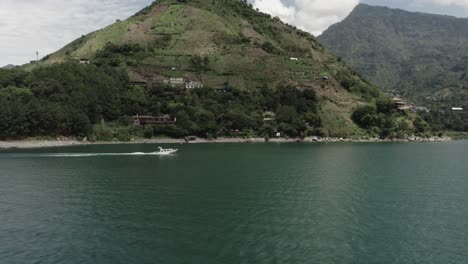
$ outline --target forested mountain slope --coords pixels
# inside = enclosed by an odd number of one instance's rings
[[[319,41],[334,53],[342,58],[367,79],[388,91],[400,94],[411,99],[420,105],[431,107],[439,118],[445,119],[449,128],[463,130],[468,129],[468,121],[466,113],[451,113],[451,107],[462,107],[468,110],[468,19],[437,15],[418,13],[413,13],[397,9],[360,4],[345,20],[332,26],[319,37]]]

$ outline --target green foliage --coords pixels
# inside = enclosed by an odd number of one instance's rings
[[[418,133],[424,133],[430,131],[430,127],[427,122],[422,119],[422,118],[418,116],[414,122],[414,125]]]
[[[18,69],[0,69],[0,88],[11,86],[23,87],[25,85],[24,80],[25,82],[25,76],[28,74],[22,70]]]
[[[402,10],[371,6],[360,4],[345,20],[331,27],[320,36],[319,40],[328,48],[336,54],[340,56],[367,79],[393,93],[397,93],[412,100],[418,105],[430,108],[431,112],[425,115],[428,122],[437,130],[449,130],[467,131],[468,112],[453,113],[449,110],[454,106],[468,109],[468,78],[466,72],[468,68],[468,35],[464,33],[468,25],[468,19],[437,15],[406,12]],[[348,90],[355,86],[351,79],[343,79],[340,84]]]
[[[12,138],[43,135],[88,136],[93,139],[107,141],[113,140],[126,141],[138,136],[151,137],[161,135],[180,137],[189,135],[210,136],[221,134],[229,134],[235,131],[256,131],[270,136],[277,130],[291,136],[296,136],[307,131],[306,123],[310,126],[320,126],[320,118],[318,112],[319,99],[313,90],[301,90],[289,85],[281,85],[274,89],[263,88],[258,90],[246,90],[229,87],[222,91],[208,88],[185,91],[158,85],[143,86],[129,86],[125,72],[103,66],[83,65],[76,63],[66,63],[37,69],[27,74],[17,83],[24,83],[24,87],[9,86],[0,90],[0,129],[2,138]],[[153,115],[168,114],[178,119],[174,125],[146,127],[139,131],[131,131],[132,123],[131,116],[137,114],[149,114]],[[277,112],[277,121],[265,123],[263,119],[263,112]],[[194,61],[203,65],[210,60],[199,58]],[[117,125],[100,124],[103,120]]]
[[[208,69],[210,62],[210,60],[208,56],[203,57],[198,55],[196,55],[192,57],[190,61],[191,61],[192,65],[196,70],[201,71],[205,71]]]
[[[394,103],[387,98],[382,97],[377,99],[375,103],[356,108],[352,115],[352,119],[361,127],[367,130],[371,134],[373,134],[382,138],[404,138],[409,135],[417,134],[422,135],[431,131],[430,125],[419,116],[402,111],[398,111]]]
[[[118,118],[121,114],[121,96],[126,86],[126,78],[123,73],[115,70],[98,68],[93,66],[84,66],[77,63],[68,63],[44,68],[40,68],[30,73],[21,73],[22,79],[17,83],[24,87],[9,86],[0,90],[0,104],[1,110],[0,121],[5,127],[1,129],[0,136],[4,138],[11,138],[31,136],[47,136],[51,135],[78,136],[87,136],[91,131],[91,124],[98,122],[102,119],[111,120]]]
[[[173,39],[172,35],[170,35],[166,34],[155,40],[152,44],[153,47],[159,49],[164,49],[169,48],[173,40]]]
[[[130,64],[134,64],[134,60],[140,58],[144,57],[148,54],[146,48],[145,48],[138,44],[125,44],[119,45],[111,43],[107,43],[104,48],[95,53],[95,57],[94,64],[100,66],[105,65],[115,67],[121,66],[123,63]]]
[[[378,98],[376,102],[376,109],[378,113],[382,113],[386,115],[390,115],[396,112],[396,109],[395,104],[390,98],[384,97],[380,97],[382,98]]]
[[[98,125],[93,127],[93,135],[92,139],[98,141],[112,141],[114,138],[114,132],[110,127],[102,125]]]
[[[122,125],[114,122],[110,123],[94,125],[92,131],[89,136],[91,141],[104,141],[111,142],[109,141],[128,142],[133,139],[142,137],[144,134],[145,138],[149,133],[147,131],[137,127],[132,126],[128,126]]]
[[[4,137],[43,135],[58,135],[91,136],[98,140],[129,140],[134,137],[153,137],[163,135],[177,137],[192,135],[211,137],[222,135],[238,136],[256,134],[268,137],[280,132],[288,136],[324,135],[341,136],[363,133],[349,118],[356,102],[370,102],[381,96],[380,91],[361,78],[318,43],[313,36],[256,10],[246,1],[212,0],[181,1],[173,0],[160,0],[128,19],[82,37],[40,62],[25,66],[30,72],[16,71],[0,72],[0,89],[11,86],[28,90],[32,95],[25,103],[12,100],[6,102],[2,119],[11,124],[17,111],[19,123],[4,130]],[[178,119],[175,124],[135,128],[130,117],[137,114],[157,116],[167,114]],[[374,119],[368,126],[370,131],[376,127],[397,127],[396,123],[380,117],[391,112],[385,102],[377,102],[375,113],[371,115]],[[187,81],[201,81],[205,88],[189,90],[171,87],[161,82],[172,77],[183,78]],[[92,64],[86,66],[68,61],[87,57]],[[128,86],[130,80],[147,80],[147,85]],[[325,73],[330,80],[321,80]],[[295,56],[299,60],[289,60]]]
[[[359,125],[364,128],[368,129],[372,127],[375,123],[374,119],[376,114],[377,114],[377,110],[375,106],[373,105],[367,105],[360,107],[355,110],[352,115],[352,119]]]
[[[278,54],[279,52],[276,48],[271,42],[267,41],[265,42],[261,45],[261,47],[262,49],[267,52],[273,54]]]

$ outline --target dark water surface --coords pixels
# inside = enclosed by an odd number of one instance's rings
[[[261,144],[170,145],[182,149],[176,156],[105,155],[101,153],[154,152],[155,146],[133,145],[93,146],[0,152],[0,264],[67,264],[90,263],[105,264],[128,263],[198,263],[202,264],[279,263],[468,263],[468,141],[447,143],[381,144]]]

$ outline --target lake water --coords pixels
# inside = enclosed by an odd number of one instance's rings
[[[236,264],[248,263],[468,263],[468,141],[446,143],[322,144],[240,144],[176,145],[166,146],[181,148],[175,156],[137,156],[124,153],[155,151],[155,145],[123,145],[89,146],[33,150],[0,151],[0,264],[62,264],[95,263],[103,264],[130,263],[204,263]],[[109,156],[104,153],[121,153]]]

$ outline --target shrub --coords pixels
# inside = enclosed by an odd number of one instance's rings
[[[112,129],[109,127],[105,125],[97,125],[93,127],[92,137],[93,139],[99,141],[112,141],[114,137],[114,133]]]

